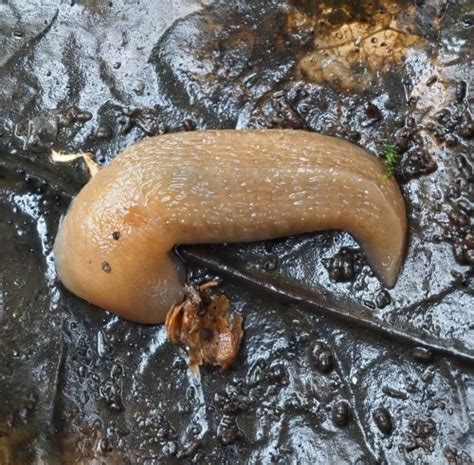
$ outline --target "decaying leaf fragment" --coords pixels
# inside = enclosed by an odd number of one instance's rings
[[[378,73],[392,69],[398,70],[402,67],[408,53],[417,48],[423,48],[426,42],[411,28],[416,11],[414,6],[402,8],[394,2],[385,2],[384,9],[374,9],[368,18],[360,19],[352,18],[350,7],[343,2],[337,9],[338,16],[348,18],[343,22],[333,21],[336,12],[333,7],[324,7],[323,1],[317,14],[304,14],[297,10],[290,10],[287,19],[288,28],[309,31],[314,39],[313,48],[303,53],[296,68],[305,78],[321,84],[327,83],[338,84],[344,89],[361,90],[368,88],[372,79],[377,79]]]
[[[185,286],[185,300],[181,304],[173,306],[167,314],[166,321],[167,335],[170,340],[186,347],[189,355],[189,366],[194,372],[201,364],[208,364],[218,366],[224,369],[229,368],[237,356],[243,332],[241,315],[231,313],[229,300],[223,293],[205,300],[205,292],[217,283],[209,282],[198,288],[189,285]]]
[[[100,169],[100,166],[95,162],[92,154],[80,152],[72,154],[66,154],[52,150],[51,157],[54,162],[59,163],[69,163],[77,159],[82,158],[88,170],[91,177],[95,176]]]

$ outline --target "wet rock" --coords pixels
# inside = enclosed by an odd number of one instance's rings
[[[464,181],[462,179],[458,178],[451,183],[447,193],[447,197],[453,199],[458,199],[460,198],[462,194]]]
[[[393,429],[392,420],[389,411],[383,407],[375,409],[372,415],[374,421],[377,427],[383,435],[390,435]]]

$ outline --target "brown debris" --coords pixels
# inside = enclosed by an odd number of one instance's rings
[[[230,313],[230,303],[228,298],[223,294],[207,298],[207,291],[217,284],[214,282],[209,282],[198,288],[189,285],[185,286],[186,297],[183,303],[173,306],[168,313],[166,319],[167,335],[170,340],[186,347],[189,355],[189,365],[193,371],[202,364],[208,364],[218,366],[224,369],[229,368],[237,356],[243,332],[241,315]]]
[[[424,46],[426,42],[406,25],[412,23],[417,11],[415,7],[401,9],[393,2],[384,2],[384,8],[370,13],[370,20],[354,17],[349,5],[343,3],[337,10],[338,16],[346,19],[341,22],[333,20],[336,11],[333,6],[327,8],[322,1],[319,13],[305,13],[299,10],[290,10],[287,16],[287,27],[292,31],[307,31],[314,40],[313,48],[303,53],[296,68],[305,78],[322,84],[338,82],[345,89],[357,89],[362,90],[370,86],[370,80],[375,78],[381,71],[402,66],[407,54],[411,49]]]

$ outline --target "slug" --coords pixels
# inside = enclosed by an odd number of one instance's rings
[[[225,130],[188,132],[152,137],[128,147],[107,166],[100,170],[78,194],[61,223],[54,247],[54,257],[59,278],[68,289],[83,299],[132,321],[148,324],[163,323],[169,308],[183,299],[184,267],[171,251],[176,244],[189,244],[256,241],[309,232],[335,229],[347,231],[360,243],[375,274],[386,287],[394,287],[404,253],[406,237],[406,216],[403,198],[394,179],[379,180],[384,171],[382,163],[359,147],[340,139],[304,131],[303,130]]]

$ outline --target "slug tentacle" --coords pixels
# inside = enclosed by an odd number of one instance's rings
[[[147,139],[128,148],[91,180],[75,199],[61,226],[55,245],[55,256],[59,277],[70,290],[92,303],[138,322],[155,323],[163,321],[170,306],[182,298],[183,269],[181,264],[171,259],[170,252],[175,244],[184,244],[255,241],[320,230],[341,229],[350,232],[365,250],[369,264],[382,282],[389,287],[394,286],[404,252],[406,233],[406,218],[404,202],[396,182],[392,178],[380,183],[384,167],[378,160],[359,147],[339,139],[303,131],[285,130],[254,130],[242,131],[223,130],[171,134]]]

